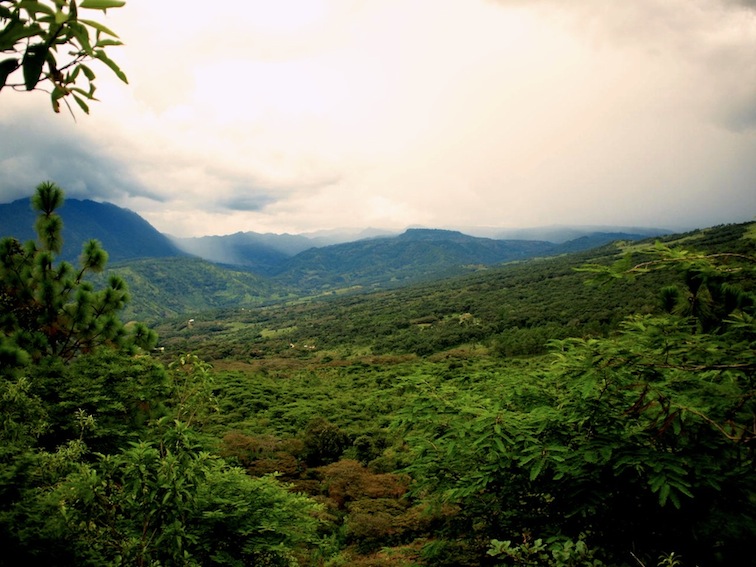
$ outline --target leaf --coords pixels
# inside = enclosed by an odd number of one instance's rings
[[[670,484],[664,483],[661,487],[659,491],[659,504],[665,507],[667,499],[670,494]],[[679,508],[679,501],[677,506]]]
[[[597,451],[590,450],[583,452],[583,457],[585,461],[586,462],[592,464],[598,463],[599,459],[599,455],[595,452]]]
[[[95,52],[95,57],[107,65],[116,75],[120,80],[127,84],[128,84],[128,80],[126,76],[116,63],[110,59],[104,51],[100,50]]]
[[[119,0],[83,0],[79,5],[79,7],[87,9],[106,10],[109,8],[117,8],[125,6],[125,1]]]
[[[87,66],[83,64],[77,65],[77,69],[81,69],[81,70],[85,75],[90,82],[94,80],[96,76],[94,72]]]
[[[72,22],[69,26],[75,38],[79,43],[82,49],[90,56],[94,56],[94,53],[89,36],[89,32],[85,26],[77,22],[75,23]]]
[[[22,62],[25,87],[27,91],[33,90],[39,82],[48,50],[47,46],[43,44],[36,44],[29,47],[25,53]]]
[[[99,48],[113,46],[119,46],[124,44],[120,40],[108,39],[101,39],[103,40],[98,40],[95,45],[95,47]]]
[[[80,97],[73,93],[73,97],[75,101],[82,110],[87,114],[89,114],[89,107]]]
[[[78,19],[79,22],[95,29],[101,32],[116,38],[119,36],[110,29],[104,25],[96,21],[91,20],[87,19]]]
[[[36,23],[28,26],[24,23],[16,19],[10,22],[7,26],[0,31],[0,51],[9,51],[13,50],[16,43],[23,39],[37,35],[41,32],[41,28]]]
[[[10,58],[0,61],[0,91],[4,87],[7,81],[8,76],[12,73],[19,67],[19,63],[17,59]]]
[[[26,1],[26,0],[19,3],[19,7],[27,11],[27,12],[32,19],[36,19],[36,13],[42,13],[53,17],[55,13],[53,9],[46,5],[40,2],[32,1]]]
[[[53,109],[55,113],[60,113],[60,105],[59,100],[67,94],[63,90],[56,86],[51,94],[51,102]]]
[[[530,470],[530,476],[529,474],[530,481],[534,481],[538,476],[541,472],[546,461],[541,459],[535,462],[534,466]]]

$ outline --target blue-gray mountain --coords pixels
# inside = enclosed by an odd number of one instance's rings
[[[67,198],[59,212],[64,224],[62,234],[64,242],[62,259],[75,262],[81,252],[83,244],[91,239],[99,240],[109,255],[110,263],[141,258],[162,258],[186,255],[167,237],[158,231],[144,219],[134,212],[111,204]],[[10,236],[24,242],[35,238],[34,224],[38,213],[31,209],[30,199],[21,199],[8,204],[0,204],[0,238]]]
[[[400,234],[389,235],[373,229],[357,233],[341,233],[334,231],[304,235],[243,233],[188,239],[171,238],[159,232],[136,213],[108,203],[67,199],[60,211],[64,224],[64,260],[75,261],[84,242],[92,238],[99,240],[110,255],[110,269],[122,272],[134,296],[132,315],[153,318],[199,309],[263,304],[272,301],[339,290],[359,290],[389,288],[477,271],[501,263],[541,256],[551,256],[593,248],[614,240],[633,240],[647,237],[649,233],[592,232],[566,242],[556,243],[543,240],[522,240],[473,237],[458,231],[430,229],[410,229]],[[24,242],[34,237],[33,227],[36,215],[26,199],[0,205],[0,237],[13,236]],[[150,281],[150,274],[160,277],[159,285]]]

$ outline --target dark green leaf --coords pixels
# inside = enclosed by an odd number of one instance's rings
[[[24,55],[22,62],[25,87],[27,91],[33,90],[40,80],[44,64],[48,51],[47,45],[41,44],[36,44],[29,47]]]
[[[10,58],[0,61],[0,91],[4,87],[7,81],[8,76],[12,73],[19,67],[19,63],[17,59]]]
[[[87,66],[83,64],[77,65],[77,69],[81,69],[81,70],[85,75],[90,82],[94,80],[95,78],[95,73]]]
[[[75,94],[72,95],[75,101],[82,110],[87,114],[89,114],[89,108],[87,104],[78,96]]]

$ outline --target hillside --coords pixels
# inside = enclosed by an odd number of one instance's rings
[[[501,241],[468,236],[454,231],[419,229],[411,229],[398,236],[373,239],[307,250],[290,259],[275,276],[276,280],[288,285],[296,285],[305,290],[320,290],[357,285],[364,286],[397,286],[429,279],[449,276],[469,271],[479,265],[488,265],[547,253],[552,247],[549,243],[526,241]]]
[[[615,246],[609,245],[594,250],[555,257],[522,261],[482,270],[474,274],[366,294],[343,296],[331,292],[316,300],[269,306],[253,310],[232,309],[198,315],[194,329],[187,329],[184,319],[166,320],[156,327],[165,345],[173,349],[194,351],[209,359],[215,359],[222,351],[223,357],[243,360],[269,354],[284,354],[294,345],[306,345],[327,351],[352,352],[430,354],[467,344],[483,343],[503,355],[542,354],[547,340],[572,336],[601,336],[611,332],[629,313],[651,313],[660,307],[659,288],[666,283],[665,275],[651,274],[636,281],[621,280],[606,288],[585,285],[590,276],[574,269],[589,262],[608,264],[616,260],[621,251]],[[728,225],[667,237],[663,240],[712,251],[747,249],[749,245],[742,237],[748,225]]]
[[[246,272],[223,267],[197,258],[179,257],[175,258],[151,258],[119,263],[110,266],[103,278],[112,273],[118,274],[127,282],[132,299],[123,313],[128,320],[140,320],[152,323],[160,321],[168,317],[182,316],[215,309],[234,307],[250,307],[294,297],[293,293],[259,276]]]
[[[76,261],[84,243],[91,239],[99,240],[108,253],[111,263],[138,258],[163,258],[185,255],[166,237],[135,212],[107,203],[100,203],[89,200],[66,199],[59,213],[63,221],[63,237],[64,243],[62,259],[69,261]],[[12,236],[23,242],[35,238],[34,225],[37,213],[32,210],[28,199],[21,199],[8,204],[0,204],[0,237]]]
[[[287,260],[274,275],[274,279],[284,285],[298,288],[306,293],[310,293],[357,286],[371,288],[390,288],[474,272],[486,266],[541,256],[551,256],[593,248],[615,240],[637,240],[641,236],[621,233],[598,233],[561,244],[529,240],[501,240],[469,236],[457,231],[433,229],[410,229],[398,236],[377,238],[306,250]]]
[[[201,348],[206,356],[213,358],[214,343],[222,343],[239,357],[252,356],[261,349],[266,352],[288,348],[289,344],[314,344],[321,348],[366,348],[373,352],[398,352],[427,354],[483,339],[505,354],[526,354],[543,351],[546,340],[576,334],[601,335],[615,328],[625,315],[634,312],[651,312],[658,307],[659,276],[654,275],[635,281],[621,281],[608,288],[598,288],[586,285],[587,275],[574,270],[587,262],[611,263],[620,251],[614,246],[609,245],[599,249],[557,257],[522,261],[484,270],[475,274],[410,286],[399,289],[347,297],[331,295],[320,300],[286,306],[275,306],[252,312],[229,311],[205,317],[213,322],[214,332],[189,334],[200,343],[191,345],[193,350]],[[668,239],[713,249],[737,249],[746,225],[732,225],[675,236]],[[177,327],[167,325],[159,327],[160,334],[169,343]]]
[[[352,230],[340,230],[336,229],[311,233],[291,234],[258,233],[250,231],[231,234],[185,238],[171,237],[172,241],[182,250],[190,254],[215,263],[234,265],[264,273],[271,273],[279,269],[287,259],[311,248],[317,248],[383,236],[387,236],[392,233],[376,229]]]

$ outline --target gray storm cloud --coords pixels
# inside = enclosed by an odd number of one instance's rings
[[[246,187],[236,188],[232,197],[220,200],[218,204],[224,209],[234,211],[258,211],[262,210],[276,200],[267,193],[256,188]]]
[[[160,193],[146,187],[135,178],[129,170],[128,164],[110,156],[89,139],[78,135],[73,125],[20,113],[7,118],[0,117],[0,129],[3,134],[0,138],[0,197],[5,201],[29,196],[41,181],[52,180],[62,187],[70,197],[115,201],[125,197],[140,197],[159,202],[164,200]]]

